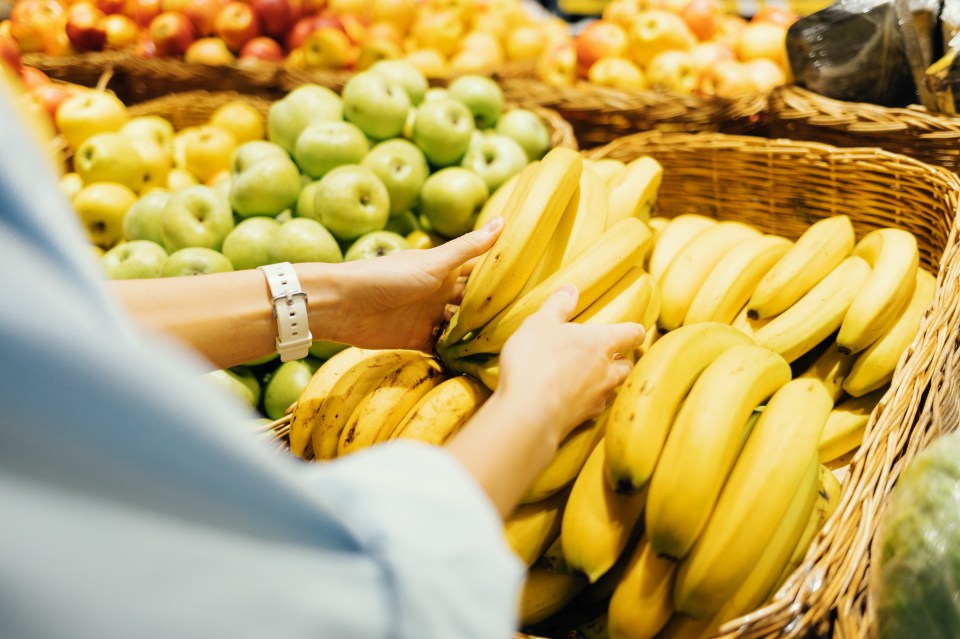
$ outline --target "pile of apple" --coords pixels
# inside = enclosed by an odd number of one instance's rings
[[[378,60],[403,58],[431,77],[488,71],[507,60],[533,60],[548,42],[559,42],[568,37],[567,25],[559,20],[535,21],[524,9],[520,0],[251,0],[20,0],[13,8],[10,19],[0,24],[0,38],[9,38],[25,52],[42,52],[54,55],[106,50],[131,50],[148,57],[181,57],[188,62],[210,65],[229,65],[239,61],[286,61],[293,68],[313,67],[365,70]]]
[[[577,36],[545,53],[538,62],[538,77],[555,86],[572,86],[581,78],[597,85],[629,91],[652,89],[680,94],[731,98],[768,91],[787,82],[791,74],[786,52],[786,31],[798,16],[787,9],[768,5],[749,20],[726,13],[721,0],[614,0],[605,7],[602,18],[587,25]]]

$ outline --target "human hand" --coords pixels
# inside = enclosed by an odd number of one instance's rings
[[[533,406],[544,414],[538,416],[555,424],[558,441],[578,425],[602,412],[611,398],[614,389],[622,383],[632,368],[632,363],[622,356],[641,344],[646,333],[640,324],[588,325],[568,323],[577,303],[578,293],[573,286],[562,286],[554,293],[537,312],[530,316],[507,341],[499,357],[500,373],[497,393],[518,398],[517,406]]]
[[[437,331],[442,321],[450,318],[446,305],[459,303],[464,287],[457,279],[469,271],[464,265],[484,253],[494,244],[503,226],[502,218],[497,217],[479,229],[429,250],[407,250],[376,258],[339,264],[332,272],[338,292],[337,318],[323,323],[335,332],[325,338],[365,348],[406,348],[430,351],[437,336]]]

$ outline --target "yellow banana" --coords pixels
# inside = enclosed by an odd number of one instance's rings
[[[560,534],[562,516],[568,500],[568,492],[561,492],[539,502],[518,506],[504,522],[504,533],[508,545],[522,562],[529,567],[535,563]]]
[[[608,624],[608,615],[605,613],[601,615],[576,626],[576,635],[577,639],[610,639]]]
[[[534,270],[551,239],[561,216],[578,184],[582,166],[581,154],[566,148],[556,147],[547,153],[532,171],[529,181],[519,181],[507,202],[504,215],[505,226],[493,247],[483,256],[469,277],[462,301],[443,338],[443,345],[455,344],[470,332],[482,327],[514,300]]]
[[[663,177],[663,168],[656,160],[648,156],[642,156],[627,163],[623,170],[608,183],[608,214],[605,228],[610,229],[621,220],[632,217],[645,222],[649,219]]]
[[[602,178],[607,185],[622,172],[627,165],[619,160],[608,158],[601,159],[590,159],[584,160],[586,166],[588,166]]]
[[[793,497],[812,465],[816,479],[816,446],[833,403],[827,392],[816,379],[795,379],[782,386],[767,403],[732,470],[708,522],[695,547],[679,566],[674,593],[674,604],[676,610],[701,619],[719,611],[741,586],[786,515]]]
[[[831,412],[828,418],[818,445],[820,462],[826,463],[839,458],[854,450],[861,445],[866,427],[871,414],[887,389],[883,387],[860,397],[849,398],[839,403]]]
[[[608,611],[608,625],[610,639],[651,639],[666,625],[673,613],[673,582],[677,564],[673,560],[657,555],[644,535],[633,553],[625,571],[610,601]]]
[[[913,293],[908,303],[889,330],[870,346],[856,355],[852,368],[843,381],[843,389],[852,396],[863,395],[890,382],[897,365],[919,330],[920,323],[935,294],[935,277],[924,270],[918,269]]]
[[[843,394],[842,383],[849,373],[854,362],[854,356],[841,353],[836,342],[832,342],[800,377],[819,379],[835,403]]]
[[[344,372],[335,383],[319,407],[316,417],[317,423],[312,436],[314,455],[317,460],[329,460],[336,457],[339,440],[346,424],[357,406],[373,388],[383,380],[386,375],[404,362],[427,357],[423,352],[409,350],[374,350],[371,354]]]
[[[769,270],[792,246],[792,242],[777,235],[763,235],[746,241],[740,246],[723,257],[709,273],[697,291],[683,320],[684,324],[707,321],[731,323],[749,299],[759,281]]]
[[[790,249],[759,282],[747,305],[751,319],[765,318],[780,314],[796,303],[820,281],[833,271],[838,264],[849,255],[854,246],[855,236],[851,221],[847,216],[839,215],[820,220],[807,228]]]
[[[866,260],[871,268],[870,276],[863,282],[843,320],[836,340],[843,352],[857,353],[868,347],[884,334],[894,324],[911,297],[917,281],[919,254],[916,238],[912,233],[897,228],[885,228],[872,231],[861,239],[854,248],[853,254]]]
[[[460,429],[488,398],[491,393],[483,385],[469,377],[460,375],[446,380],[427,392],[401,421],[391,435],[389,439],[412,439],[435,445],[441,445]]]
[[[404,363],[387,374],[363,399],[356,407],[345,426],[338,445],[337,454],[342,456],[386,440],[403,418],[425,394],[443,381],[443,372],[438,362],[432,358],[422,357]]]
[[[655,291],[652,279],[640,266],[634,266],[589,306],[572,320],[576,323],[593,324],[611,324],[625,322],[641,323],[645,316],[647,307]]]
[[[676,559],[685,557],[703,530],[743,444],[745,428],[756,407],[762,404],[791,379],[791,368],[780,356],[762,347],[746,344],[732,347],[720,355],[704,369],[692,387],[674,421],[649,486],[646,514],[646,532],[657,554]]]
[[[479,381],[491,391],[496,390],[499,378],[499,356],[492,356],[492,357],[481,359],[473,358],[456,360],[454,367],[461,372],[471,376]]]
[[[537,561],[527,572],[521,592],[519,611],[519,624],[521,628],[537,624],[555,615],[574,599],[583,589],[587,582],[581,576],[568,572],[554,570],[543,562]],[[562,549],[558,539],[545,551],[545,557],[554,554],[562,555]]]
[[[522,503],[532,503],[546,498],[560,491],[576,479],[591,453],[604,436],[609,409],[598,417],[582,424],[564,438],[552,460],[533,482],[522,499]]]
[[[870,266],[860,257],[851,256],[846,258],[832,271],[792,306],[755,332],[754,338],[757,344],[767,347],[782,355],[788,362],[792,362],[816,346],[838,329],[849,306],[860,287],[870,272]]]
[[[528,182],[535,168],[539,163],[539,159],[529,164],[520,171],[512,176],[492,193],[481,210],[474,224],[474,230],[479,229],[494,217],[498,215],[505,219],[508,212],[507,205],[511,196],[521,181]]]
[[[584,574],[591,583],[595,582],[613,566],[624,549],[642,513],[646,497],[645,491],[634,495],[622,495],[614,493],[609,487],[604,476],[605,447],[601,441],[594,449],[573,485],[562,520],[561,533],[563,553],[571,569]]]
[[[774,318],[754,319],[748,318],[748,310],[745,305],[737,315],[730,325],[741,332],[752,340],[754,340],[758,330],[770,322]]]
[[[366,357],[372,355],[372,351],[351,347],[345,349],[334,355],[321,365],[314,374],[298,399],[292,414],[289,439],[291,454],[306,459],[313,458],[312,436],[318,422],[317,415],[321,405],[343,373]]]
[[[621,387],[611,407],[605,440],[606,449],[606,475],[609,486],[622,493],[634,493],[645,486],[653,473],[679,406],[703,370],[723,352],[737,344],[749,344],[749,338],[734,328],[718,323],[701,323],[677,329],[658,339],[637,363]]]
[[[689,308],[701,286],[715,266],[729,253],[739,251],[746,242],[760,236],[759,232],[751,226],[737,222],[725,221],[712,226],[699,234],[678,252],[662,276],[659,283],[662,299],[662,304],[658,325],[666,331],[673,330],[681,326]]]
[[[671,618],[661,632],[656,635],[656,639],[709,639],[715,636],[720,624],[714,618],[697,619],[676,612]]]
[[[648,269],[655,282],[659,285],[661,277],[677,254],[696,236],[708,228],[717,224],[717,220],[696,214],[683,214],[671,219],[657,237],[648,261]]]
[[[574,315],[583,311],[640,261],[650,240],[650,232],[644,223],[631,217],[607,231],[584,252],[570,263],[553,274],[525,295],[509,305],[488,324],[481,329],[473,339],[454,345],[447,350],[447,355],[457,358],[484,353],[498,353],[509,336],[513,334],[524,320],[539,309],[542,305],[561,285],[572,284],[579,290],[579,296]]]

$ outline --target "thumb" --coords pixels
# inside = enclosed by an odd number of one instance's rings
[[[546,300],[537,312],[537,314],[558,322],[565,322],[569,320],[575,310],[579,295],[578,291],[575,286],[567,284],[560,287]]]
[[[460,267],[466,262],[483,254],[493,246],[499,236],[503,226],[503,217],[497,216],[475,231],[470,232],[430,250],[433,258],[433,266],[444,273],[444,274]]]

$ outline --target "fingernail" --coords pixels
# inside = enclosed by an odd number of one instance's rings
[[[556,289],[555,293],[565,295],[572,298],[577,296],[577,291],[576,287],[570,284],[565,284]]]
[[[504,221],[502,217],[498,215],[489,220],[483,227],[483,230],[488,233],[492,233],[500,229],[503,225]]]

